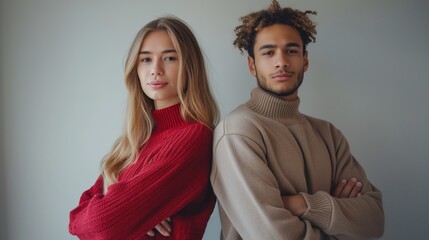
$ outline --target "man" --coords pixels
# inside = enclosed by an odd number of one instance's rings
[[[221,239],[357,239],[378,238],[382,236],[384,229],[384,217],[381,192],[369,182],[362,168],[350,152],[348,144],[341,132],[328,122],[305,115],[298,111],[299,103],[298,91],[308,66],[307,43],[315,42],[316,26],[308,16],[316,12],[303,12],[289,8],[282,8],[274,0],[269,9],[255,12],[241,18],[243,24],[235,29],[237,37],[234,43],[241,51],[246,50],[248,54],[248,64],[251,74],[256,77],[258,85],[252,92],[250,100],[233,111],[217,126],[214,135],[214,156],[211,181],[218,200],[222,228]]]

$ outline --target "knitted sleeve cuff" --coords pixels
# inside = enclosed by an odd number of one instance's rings
[[[323,230],[327,230],[330,226],[332,215],[332,203],[329,194],[325,192],[319,191],[314,194],[310,194],[301,192],[300,194],[304,197],[308,207],[307,212],[301,216],[302,219],[310,221],[312,225],[317,227]]]

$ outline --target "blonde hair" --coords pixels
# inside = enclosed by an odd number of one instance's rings
[[[133,42],[129,51],[125,66],[125,83],[129,92],[127,109],[123,133],[114,144],[111,150],[105,157],[102,163],[102,174],[104,182],[104,192],[107,192],[107,188],[111,185],[117,182],[119,173],[136,160],[140,149],[149,139],[154,128],[154,122],[151,112],[154,108],[154,102],[143,91],[141,87],[137,72],[137,65],[139,50],[144,39],[151,31],[162,30],[166,31],[169,35],[177,52],[179,59],[179,65],[178,94],[180,101],[181,113],[183,118],[188,121],[196,121],[201,123],[212,129],[217,123],[219,119],[219,111],[209,85],[203,54],[194,35],[188,26],[182,21],[175,17],[169,16],[156,19],[145,25],[137,34]]]

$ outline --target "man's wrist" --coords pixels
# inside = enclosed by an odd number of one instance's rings
[[[308,208],[308,207],[307,203],[305,199],[301,194],[297,194],[296,196],[298,196],[300,200],[299,203],[300,203],[299,206],[299,211],[297,212],[297,216],[301,217],[307,212]]]
[[[307,203],[305,199],[301,194],[297,194],[297,195],[286,196],[282,197],[285,209],[289,210],[294,216],[300,217],[306,213],[308,208]]]

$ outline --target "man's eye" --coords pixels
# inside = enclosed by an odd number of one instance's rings
[[[298,52],[298,51],[293,49],[291,50],[287,50],[287,53],[290,54],[297,54]]]
[[[262,55],[269,56],[273,54],[273,52],[271,51],[266,51],[268,52],[263,52]]]

